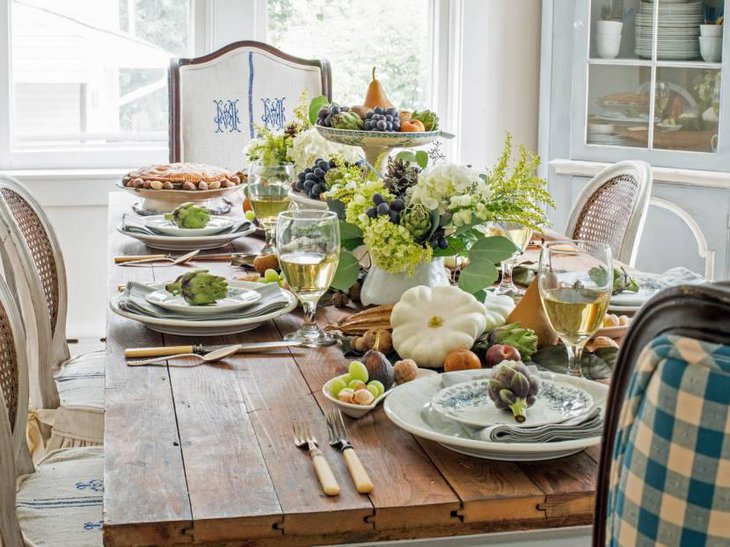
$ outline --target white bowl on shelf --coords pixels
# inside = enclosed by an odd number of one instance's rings
[[[621,34],[610,35],[604,34],[599,34],[595,36],[596,42],[596,49],[598,57],[606,59],[611,59],[616,58],[620,51],[621,39]]]
[[[701,24],[700,27],[700,33],[702,37],[721,37],[723,34],[723,26],[716,24]]]
[[[603,20],[596,23],[596,35],[620,35],[622,31],[623,23],[624,22],[616,21]]]
[[[721,60],[722,50],[722,36],[700,36],[699,39],[701,57],[707,62],[717,62]]]

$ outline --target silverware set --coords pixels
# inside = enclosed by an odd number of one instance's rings
[[[372,492],[374,486],[368,474],[349,440],[345,424],[341,412],[337,409],[324,411],[327,425],[330,445],[340,449],[358,493],[366,494]],[[312,459],[316,474],[324,493],[329,496],[337,496],[340,492],[340,488],[324,455],[319,447],[311,425],[303,421],[297,421],[293,423],[294,441],[296,446],[307,449]]]

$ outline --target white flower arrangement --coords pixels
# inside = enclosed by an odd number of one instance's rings
[[[354,163],[361,159],[358,148],[334,143],[325,139],[319,133],[315,127],[311,127],[295,135],[291,141],[288,151],[288,157],[294,164],[295,172],[299,173],[308,167],[312,166],[318,158],[324,158],[341,157],[345,162]]]

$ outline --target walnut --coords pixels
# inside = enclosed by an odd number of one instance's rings
[[[196,187],[195,183],[191,182],[187,182],[183,183],[182,189],[185,190],[189,191],[193,191],[197,190],[197,185]]]
[[[163,187],[163,183],[160,181],[155,181],[150,181],[150,185],[151,189],[157,190],[161,190]]]
[[[208,184],[208,189],[211,190],[216,190],[220,188],[221,186],[221,182],[219,181],[214,181],[209,183]]]
[[[396,384],[400,384],[408,382],[417,378],[419,369],[415,361],[411,359],[402,359],[404,360],[397,361],[394,366],[395,382]]]
[[[209,189],[208,184],[208,183],[204,181],[200,181],[198,184],[198,190],[204,191]]]

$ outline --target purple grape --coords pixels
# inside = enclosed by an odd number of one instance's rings
[[[386,127],[386,122],[383,120],[379,120],[376,122],[376,126],[377,130],[381,131],[385,131],[387,126]]]
[[[392,210],[398,212],[403,210],[405,206],[404,202],[402,199],[396,198],[391,202],[390,207]]]
[[[390,209],[387,203],[381,203],[377,205],[376,210],[378,215],[388,215],[390,211]]]
[[[316,178],[319,179],[323,179],[325,174],[325,171],[319,167],[315,169],[313,173]]]
[[[448,247],[448,243],[446,239],[442,237],[443,238],[439,238],[438,243],[437,242],[439,248],[444,249],[445,249]]]
[[[399,213],[395,211],[391,210],[389,212],[390,218],[390,222],[395,223],[393,224],[398,224],[399,220]]]
[[[377,213],[375,207],[371,207],[365,211],[366,215],[371,218],[375,218],[377,215]]]
[[[381,203],[385,203],[385,198],[379,193],[377,193],[373,195],[372,200],[375,205],[380,205]]]

